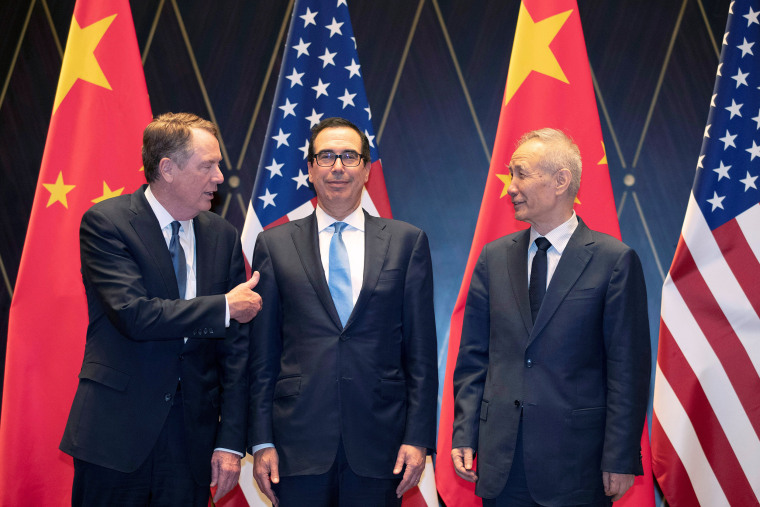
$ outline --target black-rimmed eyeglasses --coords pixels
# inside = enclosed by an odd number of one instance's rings
[[[344,167],[355,167],[359,165],[363,157],[358,153],[354,151],[347,151],[339,154],[329,151],[324,151],[316,154],[315,159],[318,165],[324,167],[332,167],[337,159],[340,158]]]

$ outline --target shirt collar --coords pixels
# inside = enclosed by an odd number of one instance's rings
[[[365,218],[363,210],[361,206],[360,206],[341,221],[346,223],[353,228],[363,232],[365,223]],[[318,232],[322,232],[327,228],[333,225],[337,220],[329,215],[318,205],[315,212],[317,221]]]
[[[562,254],[578,224],[578,219],[574,209],[571,216],[567,221],[553,229],[544,236],[559,253]],[[531,227],[530,232],[530,239],[529,248],[536,249],[534,241],[541,235]]]
[[[159,223],[159,225],[162,230],[170,225],[175,220],[171,215],[160,203],[152,192],[151,188],[149,185],[145,191],[145,196],[151,208]],[[180,221],[183,231],[189,231],[191,226],[192,220],[188,220],[184,221]]]

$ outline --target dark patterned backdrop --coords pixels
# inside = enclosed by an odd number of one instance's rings
[[[440,364],[445,364],[449,320],[461,281],[482,196],[502,100],[519,3],[515,0],[348,0],[394,217],[416,224],[428,232],[434,263]],[[706,120],[729,0],[579,0],[623,239],[638,250],[646,271],[655,352],[661,287],[677,243]],[[221,128],[226,181],[221,187],[214,209],[241,229],[252,189],[275,88],[292,3],[287,0],[135,0],[131,2],[153,112],[190,111],[215,120]],[[41,159],[74,0],[0,0],[0,8],[0,232],[0,353],[4,360],[8,313]],[[45,316],[44,288],[40,288],[40,315]]]

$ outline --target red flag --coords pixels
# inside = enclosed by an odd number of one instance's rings
[[[663,288],[657,368],[655,374],[654,411],[652,430],[654,471],[669,505],[676,507],[695,506],[760,506],[760,294],[760,203],[757,162],[752,162],[760,153],[756,142],[758,117],[751,118],[760,105],[755,85],[741,69],[753,71],[759,67],[748,40],[758,41],[760,26],[751,1],[740,0],[731,4],[716,81],[696,174],[675,256]]]
[[[580,18],[575,0],[523,0],[520,8],[504,97],[489,172],[473,241],[464,277],[451,319],[447,362],[439,427],[436,474],[438,492],[447,505],[458,506],[481,505],[481,500],[474,495],[474,485],[456,476],[450,456],[453,418],[453,374],[459,349],[464,308],[474,266],[485,244],[514,231],[527,228],[527,224],[515,220],[513,207],[506,192],[510,182],[508,163],[518,140],[525,132],[545,127],[558,128],[570,135],[579,147],[584,162],[582,184],[574,209],[590,228],[621,238],[619,229]],[[655,505],[650,462],[645,458],[645,475],[637,478],[634,486],[617,505],[644,506]],[[646,425],[642,437],[642,447],[646,457],[650,453]]]
[[[73,471],[72,459],[57,450],[77,384],[77,377],[82,361],[87,323],[87,308],[80,270],[78,229],[82,215],[94,202],[132,191],[144,180],[140,154],[142,131],[151,118],[150,105],[128,0],[78,0],[74,10],[26,238],[10,312],[0,438],[0,505],[70,505]]]

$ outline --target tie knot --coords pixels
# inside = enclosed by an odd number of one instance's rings
[[[181,225],[179,222],[179,221],[174,220],[170,225],[171,225],[172,233],[173,236],[177,236]]]
[[[333,227],[334,225],[334,234],[341,235],[341,234],[343,230],[347,225],[347,223],[338,221],[339,222],[334,222]]]
[[[537,247],[538,250],[545,251],[549,249],[547,248],[551,247],[551,245],[550,241],[545,238],[546,237],[539,237],[535,239],[535,243]]]

